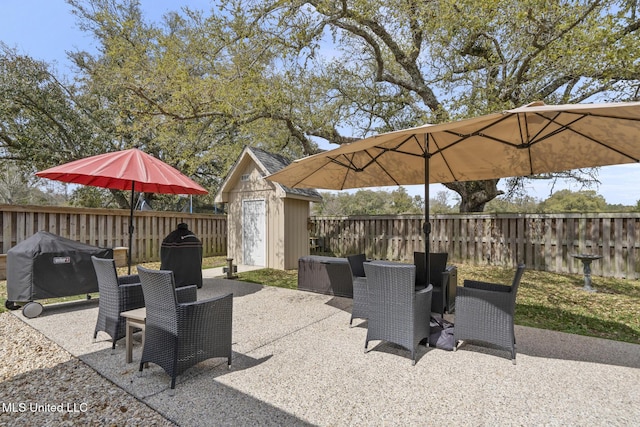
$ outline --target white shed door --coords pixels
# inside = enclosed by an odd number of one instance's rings
[[[246,265],[261,266],[265,266],[266,248],[266,209],[264,200],[243,200],[242,217],[243,239],[243,263]]]

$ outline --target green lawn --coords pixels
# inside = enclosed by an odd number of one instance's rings
[[[640,281],[599,277],[593,276],[593,285],[597,292],[591,293],[582,290],[583,282],[583,275],[568,275],[525,270],[518,293],[515,324],[640,344]],[[297,272],[268,269],[239,273],[239,280],[292,289],[297,289]],[[458,283],[460,286],[465,278],[509,284],[513,277],[514,269],[488,266],[481,267],[462,264],[458,266]],[[204,259],[202,265],[206,268],[227,265],[225,256]],[[0,282],[0,298],[4,301],[6,297],[6,282]],[[44,303],[82,298],[77,296],[60,299],[40,301]],[[159,268],[159,263],[146,263],[151,268]],[[126,268],[120,268],[118,274],[126,274]],[[0,311],[5,311],[3,302]]]

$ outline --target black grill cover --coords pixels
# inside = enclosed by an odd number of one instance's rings
[[[181,223],[178,228],[165,237],[161,246],[161,269],[173,271],[176,284],[177,287],[192,285],[197,285],[198,289],[202,287],[202,244],[195,234],[189,230],[187,224]]]
[[[97,280],[91,259],[92,255],[103,258],[113,258],[113,250],[89,245],[61,237],[44,231],[40,231],[10,249],[7,254],[7,300],[17,302],[24,302],[48,298],[54,298],[98,292]]]

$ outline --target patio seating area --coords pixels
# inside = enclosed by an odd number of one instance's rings
[[[47,306],[41,316],[28,320],[17,310],[13,314],[40,331],[118,386],[181,426],[202,425],[202,419],[217,425],[366,425],[372,423],[390,425],[425,425],[441,423],[461,425],[632,425],[640,416],[640,346],[626,343],[516,326],[518,365],[513,365],[503,350],[467,344],[454,352],[418,346],[414,367],[405,349],[387,342],[371,342],[368,354],[363,351],[367,330],[365,320],[357,319],[350,325],[352,299],[210,277],[205,270],[203,287],[198,290],[198,301],[233,292],[232,366],[228,368],[226,358],[209,359],[190,368],[177,378],[175,392],[170,391],[170,380],[162,368],[152,363],[139,376],[138,367],[141,356],[140,333],[136,334],[132,363],[126,364],[125,340],[119,340],[114,351],[108,334],[98,334],[98,342],[92,343],[92,338],[98,314],[98,302],[94,300]]]

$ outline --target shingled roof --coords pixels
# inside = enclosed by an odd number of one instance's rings
[[[246,153],[248,152],[262,170],[265,176],[279,171],[291,163],[288,159],[281,155],[268,152],[264,150],[254,147],[245,146],[243,152],[225,179],[225,182],[231,178],[237,166],[242,160]],[[282,188],[286,195],[296,198],[302,198],[317,202],[321,201],[322,197],[316,189],[301,189],[288,187],[276,182],[272,183]],[[224,182],[220,189],[222,190],[225,186]]]
[[[253,147],[247,147],[262,164],[268,174],[272,174],[279,171],[291,163],[287,158],[278,154],[270,153],[261,149]],[[322,196],[314,189],[306,189],[290,188],[280,184],[279,185],[284,189],[285,193],[314,198],[321,200]]]

